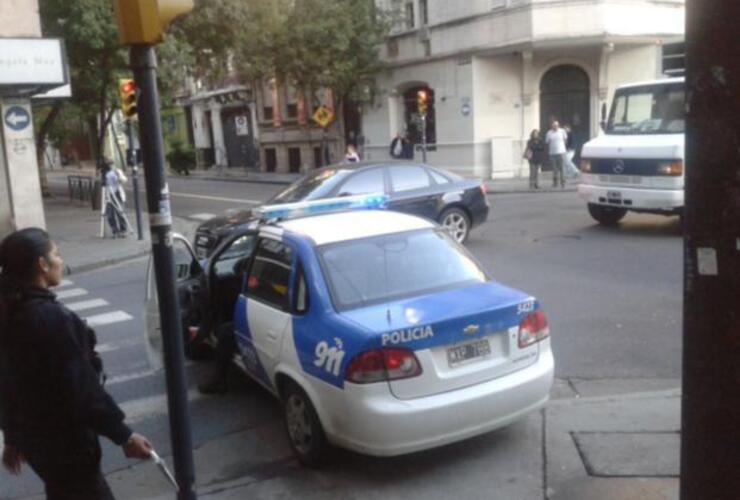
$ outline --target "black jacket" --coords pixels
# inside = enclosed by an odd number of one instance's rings
[[[532,161],[536,164],[542,164],[545,160],[545,143],[538,138],[530,138],[527,142],[527,148],[531,150],[533,155],[530,161]]]
[[[52,292],[42,289],[30,289],[25,292],[20,304],[11,314],[7,331],[0,336],[0,368],[3,372],[0,387],[0,415],[6,443],[17,446],[24,453],[40,454],[51,459],[100,452],[96,435],[102,435],[122,446],[133,433],[124,423],[124,414],[101,384],[102,363],[94,350],[96,342],[95,333],[74,313],[58,302]]]

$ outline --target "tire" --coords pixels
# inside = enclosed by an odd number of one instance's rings
[[[295,383],[289,382],[286,387],[283,397],[283,405],[285,425],[290,445],[299,462],[306,466],[313,467],[319,466],[325,462],[329,452],[329,445],[318,416],[307,394]]]
[[[588,203],[588,210],[591,217],[601,224],[607,226],[614,226],[626,215],[627,210],[623,208],[612,207]]]
[[[453,237],[455,239],[460,243],[464,243],[469,236],[471,223],[470,218],[465,211],[459,208],[453,207],[443,211],[439,219],[440,224],[448,229]]]

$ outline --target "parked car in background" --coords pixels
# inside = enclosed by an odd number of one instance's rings
[[[489,210],[484,184],[478,180],[466,179],[450,172],[425,165],[401,161],[386,161],[328,166],[313,172],[290,185],[266,202],[267,205],[373,193],[383,193],[389,197],[388,209],[420,216],[437,222],[446,227],[460,244],[467,239],[471,229],[486,221]],[[196,230],[195,247],[198,257],[207,257],[221,241],[236,229],[255,221],[252,209],[229,213],[202,223]]]

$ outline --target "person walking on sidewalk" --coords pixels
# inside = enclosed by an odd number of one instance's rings
[[[346,153],[344,159],[346,163],[357,163],[361,160],[354,145],[350,144],[346,148]]]
[[[564,169],[566,158],[566,148],[567,134],[564,129],[560,128],[558,120],[553,120],[551,127],[546,136],[546,142],[548,146],[548,151],[553,170],[553,188],[560,184],[561,189],[565,187]]]
[[[529,189],[539,189],[539,184],[538,180],[539,170],[544,160],[543,156],[544,150],[544,145],[540,136],[539,130],[533,129],[527,142],[524,157],[529,162]]]
[[[126,457],[148,459],[153,447],[146,438],[133,432],[124,422],[124,414],[102,385],[104,378],[101,359],[95,351],[95,333],[74,313],[57,301],[50,288],[59,285],[62,278],[63,262],[55,245],[43,229],[27,228],[10,234],[0,244],[0,428],[4,434],[3,465],[13,474],[19,474],[25,461],[43,480],[48,500],[106,500],[114,498],[100,470],[101,450],[98,436],[104,436],[123,448]]]

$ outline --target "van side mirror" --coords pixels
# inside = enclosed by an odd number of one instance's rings
[[[606,102],[603,102],[601,108],[600,116],[601,114],[600,122],[600,126],[602,130],[605,130],[606,126],[607,114],[607,106]]]

